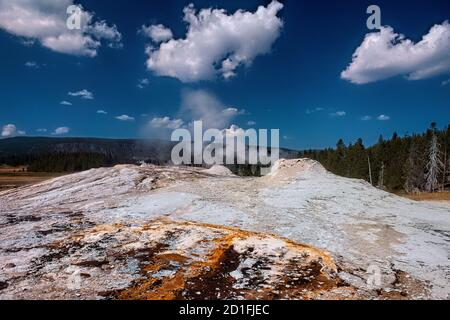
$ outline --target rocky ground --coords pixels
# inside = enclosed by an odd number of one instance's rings
[[[374,188],[364,181],[341,178],[327,172],[316,162],[305,159],[279,161],[268,176],[257,178],[236,177],[221,167],[204,170],[198,168],[139,166],[126,165],[87,171],[0,193],[0,299],[6,299],[253,299],[448,299],[450,292],[450,214],[448,206],[410,201]]]

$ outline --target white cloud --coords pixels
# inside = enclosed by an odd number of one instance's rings
[[[4,125],[2,128],[1,136],[4,138],[8,138],[13,137],[20,135],[24,135],[26,134],[25,131],[19,130],[17,128],[14,124],[6,124],[8,125]]]
[[[254,121],[248,121],[247,124],[248,126],[252,126],[256,125],[256,122]]]
[[[130,122],[135,120],[135,118],[127,115],[123,115],[115,117],[117,120],[124,121],[130,121]]]
[[[171,119],[168,117],[165,117],[161,118],[153,118],[149,123],[150,127],[156,129],[161,128],[170,129],[174,130],[179,128],[184,125],[184,121],[180,119]]]
[[[117,29],[116,25],[111,26],[113,27],[108,26],[107,22],[103,20],[104,21],[98,21],[91,25],[87,27],[88,32],[95,36],[95,38],[100,39],[104,39],[109,41],[108,46],[111,48],[122,48],[123,44],[121,43],[122,37],[121,33]]]
[[[47,131],[47,129],[45,128],[38,128],[40,129],[36,129],[36,132],[42,133],[46,133]]]
[[[65,101],[61,101],[60,104],[61,105],[71,106],[73,104],[71,102]]]
[[[81,99],[85,99],[90,100],[94,99],[94,97],[93,93],[85,89],[83,89],[83,90],[75,92],[69,92],[68,95],[76,97],[80,97]]]
[[[105,114],[103,115],[109,114],[104,110],[97,110],[97,114]]]
[[[361,118],[362,121],[367,121],[372,120],[372,116],[367,115],[362,117]]]
[[[221,112],[226,116],[232,116],[243,115],[247,114],[246,110],[244,109],[240,110],[236,108],[232,107],[230,107],[225,109]]]
[[[322,111],[325,109],[321,107],[317,107],[312,109],[307,109],[306,112],[306,114],[311,114]]]
[[[250,65],[257,56],[269,53],[274,42],[279,37],[283,22],[277,15],[284,5],[274,0],[266,7],[260,5],[254,13],[241,10],[237,11],[233,14],[228,14],[224,9],[203,9],[197,12],[192,4],[184,8],[184,20],[188,26],[185,38],[179,39],[172,39],[162,43],[158,47],[148,46],[146,51],[148,55],[147,68],[157,75],[173,77],[185,82],[193,82],[201,80],[209,80],[214,78],[219,74],[226,78],[234,76],[238,67],[242,65]]]
[[[33,68],[36,69],[40,67],[38,63],[34,61],[27,61],[25,64],[25,66],[29,68]]]
[[[334,109],[332,108],[328,108],[326,109],[322,107],[315,107],[317,108],[306,109],[306,114],[310,115],[316,113],[321,112],[326,110],[330,113],[327,114],[332,117],[341,117],[346,116],[346,112],[344,111],[334,111]]]
[[[0,0],[0,28],[16,36],[25,38],[26,43],[30,44],[35,40],[39,41],[43,46],[56,52],[73,55],[93,57],[97,55],[98,50],[101,46],[103,40],[109,43],[109,47],[119,47],[122,36],[115,25],[110,26],[104,21],[94,21],[94,14],[81,8],[81,30],[69,30],[66,24],[67,16],[66,9],[73,4],[73,0]]]
[[[52,134],[53,135],[62,135],[66,134],[70,132],[70,128],[66,127],[59,127],[57,128],[56,128]]]
[[[449,83],[450,85],[450,79],[443,81],[441,85],[444,86],[448,85]]]
[[[31,39],[20,39],[20,43],[24,45],[25,46],[29,47],[34,45],[35,44],[35,40]]]
[[[140,30],[143,34],[152,39],[152,41],[156,43],[165,42],[173,38],[173,36],[172,31],[168,28],[164,27],[161,23],[157,25],[153,25],[147,26],[143,25]]]
[[[338,111],[328,114],[333,117],[342,117],[346,115],[346,112],[344,111]]]
[[[149,79],[145,78],[144,79],[140,79],[138,82],[137,86],[139,89],[143,89],[148,86],[150,82]]]
[[[418,80],[428,78],[442,74],[450,73],[450,24],[446,21],[441,24],[433,26],[428,33],[423,36],[421,41],[415,43],[407,38],[403,35],[395,33],[392,27],[383,27],[379,32],[367,34],[363,42],[356,50],[351,63],[343,73],[342,71],[341,78],[357,84],[364,84],[381,80],[397,76],[405,76],[410,80]]]
[[[390,120],[390,117],[386,115],[382,114],[381,116],[380,114],[377,118],[377,120],[381,121],[385,121]]]
[[[180,111],[183,116],[193,121],[202,120],[204,129],[212,128],[221,129],[227,127],[231,121],[239,112],[237,108],[226,108],[222,102],[215,96],[213,94],[203,90],[186,90],[182,96],[182,105]]]

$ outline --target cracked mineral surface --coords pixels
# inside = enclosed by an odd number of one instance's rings
[[[111,168],[95,169],[0,193],[0,299],[411,299],[450,298],[450,214],[448,205],[407,200],[377,189],[363,181],[339,177],[328,172],[318,163],[308,159],[278,160],[268,176],[247,178],[234,176],[224,168],[216,167],[206,170],[200,168],[121,165]]]

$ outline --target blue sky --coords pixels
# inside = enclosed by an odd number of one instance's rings
[[[367,145],[376,142],[380,133],[389,138],[395,130],[400,134],[424,131],[433,120],[442,127],[450,123],[450,43],[450,26],[444,22],[450,18],[450,1],[374,1],[381,9],[382,31],[369,31],[366,26],[368,1],[283,1],[282,5],[269,1],[75,1],[90,18],[89,24],[83,25],[82,38],[98,41],[95,45],[73,43],[79,39],[62,24],[66,19],[65,9],[73,0],[62,0],[65,8],[47,8],[42,0],[0,0],[0,125],[4,137],[16,135],[81,136],[117,138],[148,137],[167,137],[172,129],[188,125],[193,120],[202,119],[221,129],[234,125],[244,128],[279,128],[283,146],[302,149],[333,146],[340,137],[349,142],[361,137]],[[190,11],[194,18],[201,9],[213,8],[211,21],[206,18],[191,37],[187,35],[188,22],[183,21],[183,10],[192,2],[197,11]],[[24,19],[10,4],[17,3],[30,13],[30,30],[19,23]],[[395,33],[402,34],[412,43],[396,38],[389,48],[379,45]],[[262,26],[255,13],[259,6],[264,6],[267,19]],[[352,56],[358,47],[362,48],[352,64]],[[162,48],[168,42],[174,42],[175,48]],[[42,27],[42,21],[52,23],[52,28]],[[373,32],[373,39],[369,37],[364,48],[365,35]],[[240,8],[245,17],[233,15]],[[217,30],[217,25],[231,28]],[[427,41],[420,42],[427,33]],[[228,57],[231,63],[223,64]],[[219,8],[227,12],[213,11]]]

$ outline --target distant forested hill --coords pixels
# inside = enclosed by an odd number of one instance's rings
[[[36,137],[17,137],[13,138],[0,140],[0,163],[4,163],[10,165],[28,165],[30,171],[63,172],[68,172],[79,171],[95,167],[108,166],[120,163],[134,163],[140,161],[145,161],[150,163],[161,164],[168,162],[170,159],[170,151],[173,145],[172,143],[158,140],[106,139],[90,138],[58,138]]]
[[[16,137],[7,139],[0,139],[0,164],[6,164],[14,166],[27,165],[29,171],[40,172],[72,172],[86,170],[92,168],[110,166],[117,164],[145,162],[161,165],[170,163],[172,147],[177,143],[159,140],[115,139],[81,138],[22,137]],[[230,165],[230,169],[238,175],[250,175],[259,173],[259,166],[243,165]],[[280,149],[280,156],[284,158],[294,158],[298,156],[298,151],[286,149]]]
[[[305,157],[317,160],[328,170],[340,176],[363,179],[379,187],[393,191],[403,189],[409,192],[424,191],[434,191],[450,186],[450,126],[440,131],[433,124],[425,133],[400,137],[396,133],[388,140],[380,136],[378,143],[367,148],[360,138],[355,143],[345,144],[341,138],[333,149],[297,151],[286,149],[280,149],[280,158],[296,158]],[[108,139],[88,138],[17,137],[0,140],[0,164],[16,165],[28,165],[29,171],[44,172],[72,172],[124,163],[137,163],[141,161],[156,164],[170,164],[171,151],[175,143],[159,140]],[[230,165],[229,167],[234,173],[245,176],[259,174],[260,166],[246,165]],[[433,136],[436,142],[434,154],[432,148]]]

